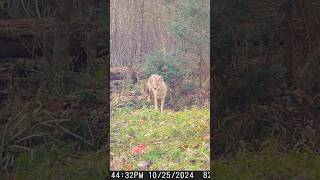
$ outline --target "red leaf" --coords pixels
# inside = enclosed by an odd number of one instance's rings
[[[145,144],[140,144],[132,148],[132,154],[140,154],[144,153],[147,147]]]

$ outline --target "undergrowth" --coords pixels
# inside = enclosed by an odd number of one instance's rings
[[[75,155],[72,145],[68,144],[51,144],[49,148],[43,146],[36,148],[32,154],[26,153],[21,154],[17,160],[17,166],[14,170],[12,174],[11,178],[16,179],[22,179],[26,180],[37,179],[71,179],[84,180],[88,179],[97,180],[104,179],[107,174],[107,158],[105,152],[89,152]]]
[[[13,92],[12,96],[0,106],[0,177],[10,176],[16,179],[53,179],[64,175],[78,177],[73,179],[100,179],[104,177],[105,173],[97,173],[90,169],[92,164],[98,155],[100,160],[104,153],[97,153],[106,149],[107,137],[106,132],[107,127],[106,92],[106,87],[103,82],[105,77],[106,68],[105,67],[82,73],[77,73],[69,71],[62,74],[58,84],[43,73],[43,77],[38,74],[23,80],[33,85],[30,91],[31,96],[27,90],[27,96],[22,96],[20,91]],[[59,154],[69,152],[70,157],[64,157],[55,158],[55,153]],[[70,163],[64,164],[64,158],[70,159]],[[68,168],[63,169],[64,165]],[[88,175],[84,174],[88,171]]]
[[[212,167],[214,179],[225,180],[265,180],[276,179],[283,180],[292,179],[315,180],[320,179],[320,156],[314,152],[305,150],[304,151],[298,150],[293,150],[289,152],[279,152],[275,147],[280,144],[275,144],[264,148],[261,152],[251,152],[243,151],[238,153],[234,156],[224,157],[220,157],[212,163]]]
[[[210,165],[210,147],[209,143],[210,135],[210,130],[209,119],[210,115],[208,110],[195,108],[189,110],[185,110],[177,112],[169,111],[161,112],[146,108],[143,108],[138,110],[124,109],[117,110],[111,118],[111,128],[110,132],[111,140],[110,150],[111,154],[111,168],[119,170],[134,170],[139,169],[138,165],[140,161],[145,161],[150,162],[150,166],[148,170],[209,170]],[[140,144],[144,144],[149,147],[145,153],[136,155],[131,152],[132,148]],[[116,162],[115,159],[121,159]]]

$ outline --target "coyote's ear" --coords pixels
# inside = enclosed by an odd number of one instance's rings
[[[160,77],[160,78],[163,82],[163,77],[161,76]]]

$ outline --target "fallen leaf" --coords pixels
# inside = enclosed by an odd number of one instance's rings
[[[125,165],[124,163],[125,170],[128,171],[132,171],[133,169],[132,165],[131,165],[127,163]]]
[[[148,147],[144,144],[140,144],[132,148],[132,154],[141,154],[145,152],[147,148]]]
[[[152,162],[153,161],[140,161],[137,165],[139,168],[139,170],[145,170],[149,168],[151,166]]]
[[[200,144],[196,144],[198,145],[194,145],[193,148],[198,148]]]
[[[188,147],[188,145],[181,145],[180,148],[183,148],[181,149],[186,150]]]

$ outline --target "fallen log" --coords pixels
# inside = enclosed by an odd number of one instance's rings
[[[54,38],[56,22],[55,18],[43,18],[41,19],[18,19],[0,20],[0,58],[6,58],[10,57],[19,58],[30,58],[36,56],[42,56],[44,51],[52,48]],[[89,27],[88,19],[76,19],[72,20],[72,25],[70,37],[70,54],[73,55],[79,54],[79,52],[85,48],[87,38],[86,35],[89,31]]]
[[[128,68],[126,67],[111,67],[110,70],[110,81],[119,80],[126,80],[126,79],[128,76]],[[136,83],[138,78],[138,77],[137,73],[138,74],[136,69],[131,70],[133,71],[133,75],[131,76],[133,84],[134,83]]]
[[[0,37],[12,38],[16,38],[22,35],[41,35],[44,33],[54,35],[56,23],[56,19],[54,18],[48,18],[34,19],[30,18],[28,19],[16,19],[0,20]],[[73,19],[71,25],[72,23],[72,35],[76,35],[83,34],[88,30],[89,30],[89,22],[87,19],[83,18],[79,18],[77,19]]]

